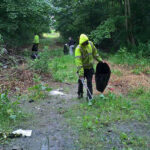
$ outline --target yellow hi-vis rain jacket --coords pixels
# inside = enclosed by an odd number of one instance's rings
[[[96,48],[92,42],[90,41],[89,40],[87,36],[83,34],[80,35],[79,45],[76,47],[75,52],[75,61],[79,75],[80,76],[84,76],[84,69],[89,69],[93,67],[94,59],[96,59],[98,61],[102,61],[102,59],[99,55]],[[88,45],[84,46],[82,44],[87,41],[88,41],[89,41]]]
[[[33,43],[35,44],[39,44],[39,37],[40,36],[36,35],[35,34]]]

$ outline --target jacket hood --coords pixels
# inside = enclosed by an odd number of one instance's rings
[[[79,44],[81,45],[85,42],[89,40],[87,36],[85,34],[81,34],[80,37]]]

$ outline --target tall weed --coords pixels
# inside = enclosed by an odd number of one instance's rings
[[[14,120],[17,119],[18,116],[20,111],[18,111],[18,106],[20,103],[19,104],[19,99],[15,100],[16,101],[11,101],[8,97],[8,92],[4,92],[6,93],[0,93],[0,117],[1,115],[0,120],[4,120],[3,121],[6,119]]]
[[[49,64],[49,68],[50,67],[53,78],[57,81],[64,82],[75,82],[77,81],[76,68],[74,61],[74,57],[68,55],[66,56],[57,57],[53,59],[52,60]]]
[[[142,72],[148,74],[150,73],[150,69],[149,68],[150,64],[150,60],[144,57],[143,56],[142,52],[140,50],[138,53],[130,52],[126,49],[128,48],[122,47],[124,48],[120,48],[120,49],[117,53],[110,56],[109,60],[117,64],[123,64],[128,65],[133,67],[132,73],[133,72],[135,74],[140,74]]]
[[[49,71],[48,67],[48,63],[50,58],[50,50],[49,52],[48,47],[45,47],[43,52],[40,52],[39,55],[39,59],[36,59],[30,62],[30,66],[35,70],[42,72],[48,72]]]
[[[19,103],[20,97],[18,96],[14,97],[13,100],[8,97],[8,92],[3,92],[5,93],[0,93],[0,133],[2,133],[11,132],[11,131],[20,121],[22,119],[27,116],[23,113],[19,107],[20,101]],[[3,141],[5,137],[1,135],[3,135],[4,134],[0,135],[0,144],[1,142],[2,141]]]
[[[39,100],[47,97],[48,96],[48,92],[51,91],[51,87],[50,89],[49,86],[47,84],[43,84],[41,81],[41,77],[36,74],[35,73],[33,80],[35,83],[35,85],[29,88],[28,89],[29,93],[28,96],[30,100]]]
[[[56,57],[60,57],[63,56],[63,52],[62,48],[58,48],[56,49],[50,50],[50,57],[52,58]]]

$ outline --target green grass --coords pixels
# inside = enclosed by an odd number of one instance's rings
[[[149,65],[150,67],[150,62],[149,58],[145,58],[138,54],[139,53],[134,53],[128,52],[126,48],[122,48],[115,54],[109,55],[108,61],[109,59],[109,61],[114,63],[117,64],[121,64],[131,66],[133,68],[132,71],[135,74],[145,73],[146,74],[150,74],[150,70]]]
[[[58,49],[54,49],[49,51],[50,55],[51,58],[60,57],[64,56],[63,51],[63,49],[61,48],[56,48]]]
[[[50,57],[49,62],[48,60],[48,64],[50,72],[51,73],[54,80],[60,82],[65,82],[72,83],[77,82],[77,76],[76,72],[77,70],[76,68],[74,56],[66,55],[63,54],[63,49],[59,48],[60,49],[54,49],[49,51]]]
[[[54,33],[54,32],[50,34],[43,34],[44,39],[41,40],[41,45],[43,45],[44,49],[40,54],[39,52],[40,59],[32,60],[34,61],[29,61],[29,66],[35,70],[39,71],[45,73],[43,72],[51,73],[53,78],[55,81],[64,82],[77,82],[77,78],[76,71],[77,71],[74,60],[74,57],[69,55],[64,55],[63,53],[63,49],[61,48],[57,48],[53,49],[49,48],[52,46],[52,48],[55,44],[56,43],[60,41],[59,34],[60,33]],[[48,46],[45,46],[46,45]]]
[[[145,122],[149,121],[150,111],[150,102],[149,98],[150,96],[149,91],[144,91],[138,90],[140,91],[136,93],[133,91],[130,92],[130,96],[129,98],[125,98],[122,96],[117,96],[112,93],[110,93],[104,98],[100,98],[99,96],[95,97],[94,103],[92,107],[88,107],[87,102],[80,102],[80,104],[78,104],[70,108],[65,114],[65,116],[68,122],[68,124],[72,126],[76,132],[78,132],[79,136],[78,143],[77,143],[80,147],[82,149],[110,149],[110,147],[116,149],[120,146],[126,149],[131,148],[135,148],[143,149],[147,147],[148,143],[150,144],[150,137],[139,135],[134,135],[127,133],[125,133],[125,139],[123,136],[122,131],[118,129],[116,131],[115,128],[117,124],[122,122],[126,122],[129,124],[133,121],[141,122]],[[136,94],[138,100],[133,100]],[[118,145],[114,145],[117,143],[118,141]],[[113,130],[109,132],[108,131],[108,130]],[[126,128],[130,128],[130,125],[129,127]]]
[[[67,55],[63,55],[60,57],[56,57],[52,59],[53,60],[49,62],[49,67],[51,70],[52,75],[55,80],[55,81],[64,82],[77,82],[76,65],[75,67],[74,58],[75,57]]]
[[[39,43],[40,48],[38,49],[42,50],[44,48],[42,47],[48,46],[50,50],[51,49],[52,49],[57,46],[58,47],[60,47],[56,44],[59,43],[59,44],[62,43],[63,45],[63,38],[59,35],[61,34],[53,32],[51,33],[43,33],[43,35],[41,39],[40,40],[40,45]]]
[[[75,64],[75,60],[73,56],[68,55],[64,55],[63,53],[63,49],[61,48],[57,48],[52,50],[48,48],[50,47],[45,46],[43,51],[39,53],[39,55],[40,59],[30,60],[28,61],[29,67],[40,72],[45,73],[51,73],[53,78],[55,81],[64,82],[77,82],[77,75],[76,73],[77,69]]]

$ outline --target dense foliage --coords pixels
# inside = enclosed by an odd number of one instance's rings
[[[149,29],[150,21],[150,13],[149,9],[150,7],[150,3],[146,0],[141,1],[133,0],[76,0],[52,0],[53,6],[53,10],[56,21],[56,29],[66,38],[71,36],[77,39],[81,33],[85,33],[89,35],[92,40],[94,40],[95,44],[100,45],[104,48],[112,47],[112,46],[116,49],[122,46],[137,46],[141,43],[143,43],[147,46],[144,48],[148,50],[148,44],[150,37],[150,27]],[[150,52],[150,47],[149,50]]]
[[[50,17],[50,4],[45,0],[25,0],[21,1],[17,0],[16,1],[12,0],[1,0],[0,3],[0,34],[1,34],[5,45],[13,46],[14,47],[20,45],[31,42],[31,38],[32,39],[35,32],[38,33],[45,32],[49,31]]]
[[[82,32],[86,34],[99,46],[104,49],[108,49],[113,48],[116,50],[124,46],[130,46],[129,50],[130,49],[137,51],[141,48],[141,44],[144,52],[144,55],[148,55],[150,51],[149,41],[150,37],[150,13],[149,9],[150,7],[150,3],[146,0],[141,1],[133,0],[68,0],[27,0],[21,1],[5,0],[1,0],[0,5],[0,41],[4,41],[5,45],[13,45],[13,47],[17,45],[23,45],[24,43],[31,42],[34,33],[36,32],[40,33],[49,31],[49,28],[53,26],[56,30],[60,32],[63,37],[67,40],[70,35],[77,40]]]

